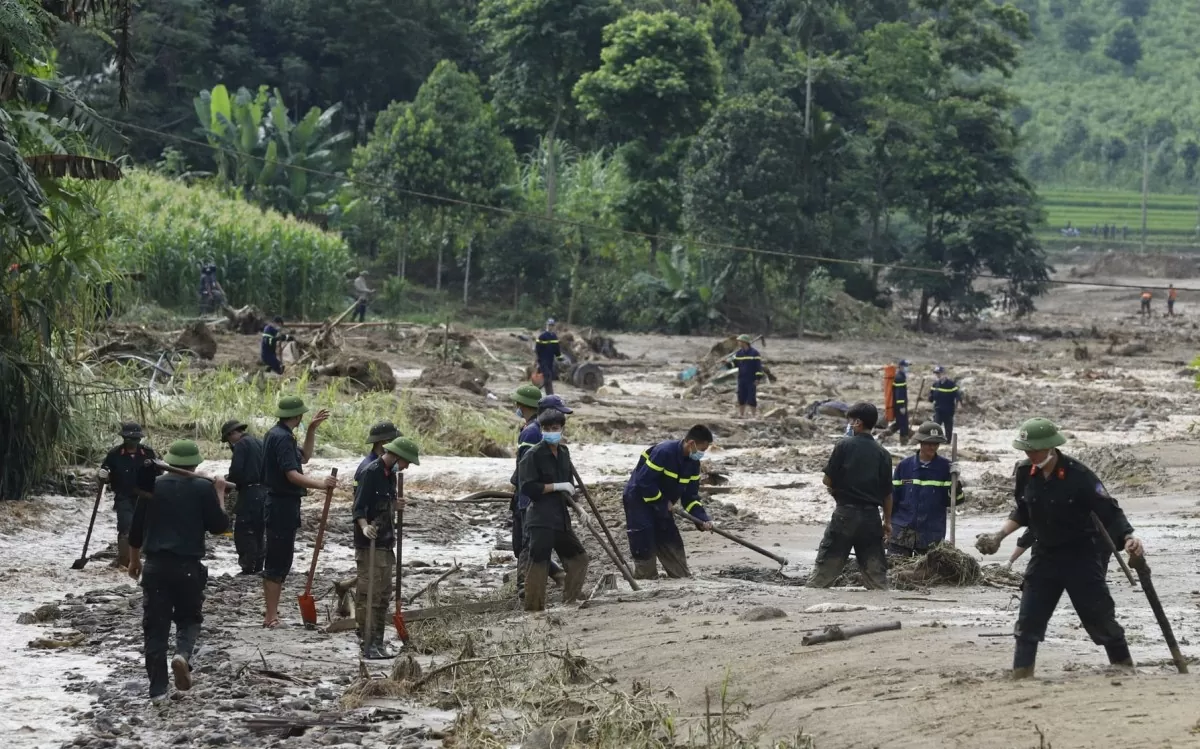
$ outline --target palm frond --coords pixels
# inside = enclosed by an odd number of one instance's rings
[[[66,177],[88,180],[105,180],[114,181],[121,178],[122,173],[119,165],[114,162],[96,158],[71,154],[41,154],[25,157],[25,162],[37,177],[45,179],[60,179]]]
[[[42,0],[42,7],[53,16],[66,22],[78,25],[93,21],[104,20],[114,27],[116,42],[112,58],[118,73],[120,107],[125,108],[128,103],[129,75],[135,60],[132,52],[131,39],[131,25],[134,0]]]
[[[36,243],[48,243],[51,239],[51,229],[49,221],[42,208],[46,201],[46,197],[33,172],[24,160],[10,131],[6,126],[6,117],[0,120],[0,218],[8,218],[28,236],[29,241]]]
[[[127,141],[108,125],[106,121],[87,105],[53,81],[22,75],[11,70],[0,69],[0,103],[15,100],[21,101],[30,106],[42,107],[53,117],[66,120],[93,143],[106,151],[115,152],[122,149]]]

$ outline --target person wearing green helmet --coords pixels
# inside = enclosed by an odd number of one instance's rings
[[[280,399],[275,414],[280,421],[268,431],[264,441],[264,482],[267,486],[266,509],[266,546],[263,574],[265,607],[264,628],[279,627],[278,607],[283,583],[291,569],[294,557],[295,537],[301,521],[301,503],[309,488],[320,491],[336,488],[337,480],[330,475],[322,479],[305,475],[302,467],[311,459],[315,446],[315,439],[318,428],[330,415],[324,408],[318,411],[307,426],[303,448],[297,444],[294,432],[309,409],[300,396],[287,396]]]
[[[387,443],[403,436],[391,421],[382,421],[372,425],[366,442],[372,446],[371,452],[362,459],[356,469],[354,477],[354,486],[357,487],[361,475],[366,468],[384,454],[384,448]]]
[[[572,413],[557,395],[544,398],[539,388],[530,384],[519,387],[510,398],[517,404],[517,413],[521,417],[523,425],[518,435],[515,467],[509,482],[514,486],[513,498],[510,503],[512,522],[511,537],[514,555],[518,561],[516,584],[518,600],[524,601],[524,584],[529,561],[526,544],[528,535],[524,528],[526,513],[530,500],[522,494],[518,485],[517,471],[521,460],[528,450],[542,442],[542,433],[537,421],[538,414],[548,408],[557,408],[565,413]],[[550,576],[560,587],[566,576],[561,568],[551,560],[550,565]]]
[[[202,560],[206,554],[205,533],[219,535],[229,529],[229,519],[222,507],[221,495],[225,488],[223,480],[211,481],[201,477],[187,477],[169,473],[156,479],[151,497],[139,497],[132,521],[129,539],[131,550],[129,575],[140,582],[143,589],[143,629],[145,665],[150,683],[149,695],[153,703],[159,703],[169,698],[167,653],[171,624],[176,624],[175,657],[169,662],[177,690],[186,691],[192,686],[192,657],[201,628],[204,593],[208,575]],[[172,444],[164,459],[168,466],[193,471],[203,460],[196,443],[190,440],[178,440]]]
[[[412,465],[419,465],[419,447],[410,439],[398,437],[383,446],[382,455],[363,470],[356,485],[353,509],[353,532],[358,581],[356,587],[356,609],[357,629],[364,658],[371,660],[391,658],[391,654],[384,642],[388,610],[393,591],[392,582],[396,561],[395,549],[396,535],[395,513],[403,507],[403,500],[397,497],[397,474]],[[373,609],[372,631],[366,632],[368,606]],[[372,592],[374,600],[368,600],[368,591]]]
[[[1032,418],[1023,423],[1012,446],[1027,456],[1016,468],[1016,506],[998,533],[978,535],[975,548],[985,555],[997,553],[1004,538],[1023,526],[1031,529],[1036,537],[1031,560],[1027,567],[1015,632],[1016,643],[1012,675],[1015,679],[1033,677],[1038,645],[1044,638],[1047,626],[1064,590],[1068,595],[1085,629],[1095,643],[1104,646],[1111,664],[1134,667],[1122,627],[1115,620],[1115,605],[1105,582],[1106,564],[1101,551],[1108,545],[1099,534],[1106,531],[1118,547],[1135,556],[1145,552],[1120,506],[1090,469],[1057,449],[1067,441],[1055,424],[1046,418]]]

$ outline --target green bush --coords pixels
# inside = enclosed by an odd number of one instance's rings
[[[219,268],[218,278],[232,306],[253,304],[269,315],[280,314],[289,318],[320,316],[345,306],[345,272],[352,262],[345,242],[338,236],[310,225],[223,195],[210,187],[191,187],[145,172],[130,172],[113,191],[107,203],[109,228],[107,243],[124,271],[143,271],[145,292],[158,304],[169,309],[195,310],[198,300],[200,263],[211,258]]]

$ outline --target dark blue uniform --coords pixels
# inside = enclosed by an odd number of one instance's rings
[[[356,490],[359,485],[364,471],[374,462],[380,458],[372,449],[372,452],[363,457],[356,469],[354,476],[354,486]]]
[[[961,393],[956,383],[951,378],[943,377],[934,382],[930,394],[930,400],[933,404],[934,410],[934,421],[942,425],[948,440],[952,437],[954,417],[957,405],[961,400]]]
[[[264,328],[262,335],[260,357],[263,364],[267,366],[270,370],[278,374],[283,374],[283,367],[276,353],[276,343],[280,333],[279,329],[272,324],[267,324]]]
[[[734,354],[733,361],[738,370],[737,383],[737,397],[739,406],[746,406],[757,408],[756,390],[757,384],[764,375],[761,354],[752,346],[744,350],[740,350]]]
[[[266,530],[265,561],[263,573],[264,579],[282,584],[292,567],[296,532],[300,526],[302,498],[307,494],[307,490],[291,483],[286,475],[293,470],[302,473],[302,452],[291,430],[280,421],[268,431],[264,443],[264,481],[268,491],[266,499]]]
[[[542,442],[542,432],[535,416],[519,433],[516,455],[516,466],[510,482],[514,487],[514,495],[510,507],[513,525],[511,535],[514,556],[518,558],[517,588],[518,596],[523,596],[525,575],[529,563],[528,544],[529,533],[526,527],[527,511],[531,501],[523,492],[518,484],[518,472],[521,460],[528,451]],[[549,575],[554,577],[561,573],[562,569],[551,560],[549,566]]]
[[[156,477],[163,472],[152,464],[159,458],[152,448],[140,444],[128,451],[123,445],[111,449],[101,464],[101,468],[109,472],[109,484],[112,491],[117,519],[118,537],[123,538],[128,537],[136,504],[139,497],[149,496],[154,490]]]
[[[686,455],[683,441],[669,441],[655,444],[642,454],[624,490],[623,497],[630,551],[635,563],[634,577],[657,578],[656,559],[662,562],[665,570],[670,577],[688,577],[683,541],[671,511],[673,505],[680,504],[684,510],[703,523],[710,519],[699,498],[700,463]]]
[[[937,455],[928,463],[923,463],[918,455],[905,458],[893,472],[893,510],[892,519],[893,531],[889,545],[889,553],[901,555],[926,552],[930,546],[945,540],[947,511],[950,506],[950,494],[952,483],[949,460]],[[959,502],[964,497],[960,487]]]
[[[894,376],[892,396],[892,404],[894,420],[892,431],[897,432],[904,438],[909,437],[911,433],[908,422],[907,405],[908,398],[907,385],[907,375],[903,368],[898,368]]]
[[[237,501],[234,525],[234,540],[243,574],[261,573],[263,569],[265,558],[266,501],[267,489],[263,481],[265,449],[261,440],[251,435],[245,435],[231,446],[233,454],[227,478],[237,486]]]
[[[555,378],[555,362],[561,353],[558,337],[555,332],[545,330],[538,338],[535,345],[535,351],[539,369],[543,376],[543,388],[546,395],[553,394],[552,382]]]

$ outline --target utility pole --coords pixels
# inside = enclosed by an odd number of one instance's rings
[[[1144,134],[1143,139],[1142,211],[1141,252],[1144,253],[1147,251],[1147,222],[1148,200],[1148,187],[1149,167],[1148,134]]]

